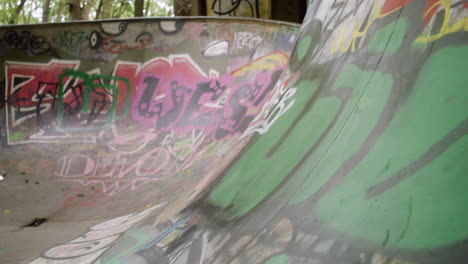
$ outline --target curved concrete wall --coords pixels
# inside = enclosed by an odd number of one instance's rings
[[[299,29],[298,25],[242,20],[193,19],[151,19],[6,27],[0,28],[1,45],[0,52],[2,78],[1,85],[1,134],[0,173],[4,179],[0,182],[1,210],[0,225],[2,229],[0,259],[14,263],[32,260],[40,256],[49,261],[89,262],[95,254],[109,248],[119,236],[131,227],[130,222],[110,230],[101,230],[78,240],[98,244],[88,249],[81,243],[72,243],[77,249],[66,242],[98,227],[93,226],[109,219],[151,208],[167,209],[170,203],[175,213],[196,197],[227,167],[254,135],[253,128],[265,120],[264,114],[283,93],[275,86],[286,67]]]
[[[394,0],[340,1],[315,1],[310,7],[300,32],[292,25],[230,20],[163,22],[146,20],[123,23],[90,23],[2,29],[5,79],[3,143],[1,168],[6,175],[0,185],[3,212],[0,257],[10,262],[59,263],[366,263],[374,264],[419,263],[465,263],[467,258],[468,217],[465,212],[467,170],[467,109],[468,4],[454,0],[428,1]],[[69,41],[70,36],[83,38],[84,47]],[[65,35],[68,29],[85,33]]]

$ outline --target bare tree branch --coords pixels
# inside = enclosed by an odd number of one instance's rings
[[[103,5],[103,0],[99,0],[98,6],[96,11],[96,15],[95,19],[98,20],[96,19],[100,19],[100,17]]]
[[[81,20],[83,19],[80,4],[80,0],[70,0],[69,4],[69,8],[71,16],[71,20],[73,21],[77,20]]]
[[[100,16],[101,19],[106,19],[111,18],[111,9],[112,11],[111,4],[111,0],[102,0],[102,8]]]
[[[49,22],[49,18],[50,4],[50,0],[44,0],[44,3],[42,17],[42,22],[44,23]]]
[[[9,24],[15,24],[16,19],[21,12],[27,0],[21,0],[20,5],[19,4],[15,11],[10,21],[9,20]]]

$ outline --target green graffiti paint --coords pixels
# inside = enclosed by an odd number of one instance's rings
[[[429,43],[424,43],[414,42],[411,44],[411,48],[415,51],[422,52],[431,45],[427,44]]]
[[[224,212],[226,217],[234,217],[243,215],[255,206],[283,181],[301,158],[306,153],[313,143],[309,138],[309,133],[304,133],[310,125],[328,117],[330,112],[336,111],[336,107],[339,103],[339,100],[331,98],[328,104],[324,104],[321,111],[309,111],[301,118],[300,115],[307,103],[309,98],[313,95],[318,85],[316,82],[309,82],[305,81],[300,84],[294,96],[295,100],[293,107],[280,118],[270,129],[266,134],[261,137],[245,152],[237,163],[232,167],[224,178],[213,190],[209,196],[209,201],[217,206],[225,208]],[[269,159],[265,158],[266,155],[293,123],[296,118],[300,118],[300,121],[275,153]]]
[[[9,135],[9,140],[12,141],[18,141],[26,139],[27,137],[25,133],[20,131],[17,131]]]
[[[383,171],[381,164],[372,165],[371,161],[364,161],[374,174],[363,173],[359,175],[364,165],[350,176],[343,184],[320,202],[317,211],[321,220],[329,223],[328,227],[347,233],[352,236],[378,243],[385,241],[387,246],[407,248],[431,248],[450,244],[464,239],[468,234],[466,223],[468,215],[464,210],[464,205],[461,200],[467,200],[466,187],[468,180],[465,176],[468,166],[451,168],[450,164],[463,163],[463,157],[467,156],[468,137],[465,137],[433,162],[396,187],[380,196],[369,200],[365,199],[365,187],[369,186],[366,181],[374,181],[380,178],[379,172]]]
[[[408,18],[399,18],[399,19],[378,30],[372,37],[368,44],[368,51],[373,52],[379,53],[394,54],[401,46],[403,42],[408,24]]]
[[[154,230],[152,230],[150,226],[142,226],[133,229],[123,235],[119,241],[112,246],[109,250],[102,255],[100,259],[100,263],[105,264],[116,264],[123,263],[126,256],[136,253],[143,245],[150,242],[152,238],[155,234]]]
[[[381,114],[390,93],[393,81],[391,75],[364,71],[353,65],[344,69],[337,79],[333,87],[334,91],[346,87],[352,87],[352,95],[338,120],[321,144],[321,146],[314,151],[302,167],[298,172],[296,177],[307,178],[302,187],[291,200],[292,204],[304,201],[317,191],[322,185],[340,166],[347,159],[361,146],[370,133]],[[317,103],[321,102],[322,98]]]
[[[10,132],[9,136],[9,140],[13,142],[15,141],[19,141],[27,139],[28,137],[27,135],[28,127],[24,126],[20,126],[19,129],[19,131],[16,131],[12,133]]]
[[[468,213],[464,208],[468,195],[466,191],[468,164],[464,161],[468,155],[468,138],[465,131],[455,132],[467,119],[466,105],[468,76],[465,72],[464,64],[468,59],[468,47],[453,47],[441,50],[433,54],[424,64],[411,92],[401,106],[375,145],[366,156],[349,174],[342,183],[320,201],[316,211],[322,222],[329,222],[329,227],[359,238],[373,241],[379,243],[386,241],[387,246],[407,248],[431,248],[448,245],[460,241],[468,236]],[[380,184],[394,177],[397,181]],[[375,191],[376,185],[380,188],[379,192]],[[386,238],[385,230],[389,231]]]
[[[279,254],[281,255],[276,255],[268,259],[265,263],[266,264],[286,264],[288,261],[288,256],[284,254]]]
[[[312,41],[312,37],[311,36],[307,36],[300,40],[300,41],[297,47],[297,56],[299,60],[302,60],[304,58],[308,51],[310,47]]]
[[[90,97],[91,91],[101,88],[111,93],[112,97],[111,105],[106,118],[106,125],[110,124],[117,120],[124,120],[128,115],[130,107],[130,98],[128,95],[125,99],[125,104],[124,113],[120,116],[115,115],[116,106],[119,93],[119,89],[116,84],[116,82],[124,82],[127,88],[126,94],[129,95],[131,90],[129,79],[117,76],[110,76],[94,74],[90,75],[84,72],[72,70],[65,70],[59,77],[59,85],[57,109],[57,127],[60,129],[64,129],[63,122],[64,124],[64,93],[65,95],[64,82],[64,78],[72,78],[76,80],[81,80],[84,87],[84,91],[82,101],[83,103],[81,111],[84,112],[89,112]],[[86,130],[101,129],[103,126],[88,126],[86,127],[78,128],[78,130]],[[76,128],[64,128],[68,130],[76,130]],[[101,82],[101,80],[108,80],[108,82]]]

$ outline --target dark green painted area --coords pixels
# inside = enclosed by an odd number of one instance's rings
[[[384,50],[386,54],[392,54],[396,52],[401,46],[403,42],[408,24],[408,18],[402,18],[397,20],[390,23],[384,27],[380,29],[374,34],[369,42],[367,47],[368,51],[373,52],[384,52]]]
[[[236,217],[244,214],[254,207],[285,179],[300,159],[308,150],[314,142],[309,133],[303,133],[304,129],[313,123],[328,122],[333,116],[339,103],[337,99],[329,98],[325,104],[318,107],[318,111],[308,111],[304,116],[300,117],[300,113],[304,108],[308,100],[314,93],[317,87],[317,82],[303,82],[298,87],[295,96],[296,100],[293,107],[280,118],[270,129],[266,134],[261,137],[247,150],[210,194],[210,200],[214,205],[229,209],[225,212],[227,217]],[[271,149],[288,129],[296,118],[301,118],[300,121],[287,137],[276,152],[269,158],[265,157]]]
[[[224,216],[231,217],[246,214],[266,196],[268,191],[280,186],[263,208],[275,208],[274,203],[278,202],[292,194],[289,204],[298,208],[306,208],[310,211],[300,211],[304,218],[317,216],[320,224],[330,230],[336,230],[351,237],[387,247],[420,250],[430,248],[437,248],[463,242],[468,235],[468,215],[463,208],[464,202],[468,197],[464,187],[468,184],[467,172],[468,142],[466,131],[468,97],[466,67],[468,48],[459,45],[446,47],[432,52],[415,72],[410,86],[402,85],[400,72],[380,72],[378,67],[374,70],[368,70],[357,65],[349,64],[333,76],[334,81],[329,89],[321,90],[317,98],[306,113],[316,117],[304,131],[309,137],[301,146],[313,149],[304,157],[302,147],[297,157],[291,152],[279,151],[269,160],[265,160],[266,144],[274,144],[278,136],[271,135],[286,130],[291,123],[280,119],[267,134],[262,136],[248,149],[211,194],[210,202],[227,209]],[[366,49],[371,53],[383,53],[387,56],[393,56],[402,50],[410,21],[406,18],[400,18],[377,30],[371,37]],[[300,59],[305,57],[305,50],[311,47],[307,36],[297,44],[296,56]],[[308,84],[325,82],[327,77],[320,76],[315,81],[299,80],[299,89]],[[278,155],[282,155],[281,166],[292,168],[302,160],[301,165],[294,170],[281,170],[278,165]],[[349,90],[349,96],[339,97],[333,91]],[[410,45],[414,52],[426,51]],[[244,166],[256,166],[248,170],[242,170]],[[285,182],[280,182],[288,175],[292,176]],[[297,111],[296,104],[290,111]],[[299,92],[295,98],[302,98]],[[285,119],[292,120],[286,114]],[[251,188],[247,182],[254,184]]]
[[[464,209],[468,194],[465,187],[468,183],[467,173],[468,165],[465,161],[468,153],[468,140],[466,136],[448,143],[446,149],[442,147],[436,148],[426,161],[421,161],[420,157],[431,150],[432,146],[446,137],[463,122],[468,118],[466,110],[468,93],[468,89],[463,89],[468,82],[463,64],[468,58],[468,47],[450,47],[437,52],[424,64],[411,93],[402,104],[395,116],[368,154],[349,174],[343,182],[320,202],[317,212],[323,222],[330,226],[353,236],[378,242],[384,240],[385,230],[389,230],[388,245],[395,247],[414,248],[436,247],[460,241],[468,235],[468,213]],[[378,196],[366,198],[368,188],[390,177],[410,164],[421,167],[397,185]],[[407,218],[409,205],[412,209],[411,218]]]
[[[310,47],[312,41],[312,37],[310,36],[306,36],[302,39],[301,39],[297,47],[297,53],[296,53],[299,60],[301,60],[304,58],[308,51]]]
[[[266,261],[265,264],[286,264],[288,260],[288,256],[284,254],[282,254],[274,256]]]
[[[321,220],[329,227],[342,231],[354,237],[365,239],[381,244],[385,240],[387,229],[389,234],[387,245],[392,247],[413,248],[418,249],[435,247],[454,243],[464,239],[468,234],[466,223],[468,219],[468,214],[462,209],[466,206],[459,197],[467,197],[465,186],[468,182],[466,178],[466,173],[468,166],[449,168],[450,164],[462,162],[467,154],[468,138],[464,137],[431,163],[402,183],[390,191],[372,199],[365,199],[366,187],[370,187],[369,182],[374,182],[382,176],[382,168],[378,161],[368,160],[363,161],[374,174],[364,173],[357,175],[365,165],[362,165],[353,172],[345,182],[321,201],[317,210]]]
[[[317,191],[320,187],[339,167],[346,160],[362,145],[364,141],[379,119],[390,92],[393,81],[392,77],[388,74],[374,73],[368,71],[364,71],[353,65],[350,65],[341,72],[335,82],[332,89],[337,90],[347,87],[352,87],[351,96],[347,102],[343,111],[338,120],[324,139],[317,150],[313,152],[302,168],[298,172],[296,177],[306,178],[305,182],[290,202],[294,203],[302,202]],[[328,126],[332,124],[328,123],[321,126]],[[317,101],[321,103],[322,98]]]
[[[134,253],[140,248],[151,241],[155,235],[154,236],[155,231],[148,226],[129,230],[120,240],[120,244],[117,246],[111,248],[111,249],[101,256],[99,263],[106,264],[117,264],[122,263],[122,258],[130,253]]]
[[[24,133],[17,131],[19,132],[14,132],[14,133],[10,135],[11,140],[20,140],[25,138]]]

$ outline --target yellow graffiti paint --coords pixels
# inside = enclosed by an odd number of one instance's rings
[[[445,14],[443,21],[440,31],[436,34],[428,36],[423,36],[419,37],[414,41],[417,43],[426,43],[435,41],[441,38],[446,35],[459,31],[468,31],[468,18],[465,18],[451,25],[450,24],[451,8],[452,0],[440,0],[432,5],[426,12],[423,16],[427,16],[430,12],[439,7],[442,6]]]
[[[341,24],[338,28],[329,50],[332,55],[339,49],[344,53],[350,50],[353,52],[357,51],[356,45],[356,41],[364,36],[368,31],[375,20],[384,18],[402,8],[396,8],[386,13],[382,13],[382,8],[378,8],[378,2],[379,1],[375,0],[373,4],[371,17],[367,21],[367,23],[361,32],[359,28],[362,28],[366,20],[364,18],[361,22],[355,21],[353,27],[351,36],[349,42],[345,45],[345,23]]]
[[[244,66],[237,70],[232,73],[233,76],[240,76],[245,73],[254,70],[263,70],[272,71],[279,67],[285,66],[288,62],[288,60],[289,60],[287,55],[281,52],[276,52],[271,54],[270,54],[260,58]]]

